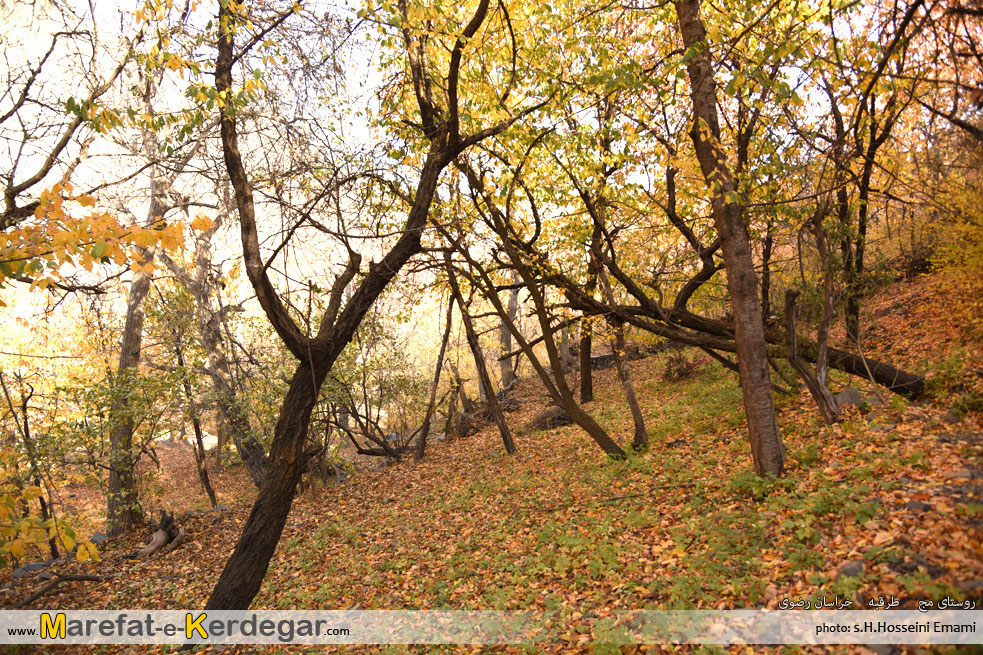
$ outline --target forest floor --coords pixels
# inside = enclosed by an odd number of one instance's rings
[[[576,426],[516,434],[517,454],[507,457],[493,425],[463,439],[433,444],[423,462],[410,461],[353,476],[342,484],[310,487],[299,495],[254,609],[544,609],[571,620],[586,614],[602,616],[621,609],[776,608],[780,602],[826,594],[865,604],[880,597],[893,597],[910,610],[921,600],[974,598],[983,607],[983,340],[953,315],[943,278],[937,275],[894,284],[868,302],[864,354],[930,375],[926,395],[912,403],[859,379],[833,374],[832,387],[858,387],[868,401],[831,428],[823,424],[806,390],[780,399],[779,421],[788,453],[788,474],[770,483],[753,477],[736,376],[702,355],[684,350],[696,369],[681,381],[666,381],[666,368],[678,368],[678,355],[666,353],[633,362],[630,367],[651,437],[651,448],[624,461],[609,460]],[[252,489],[238,468],[215,476],[222,510],[210,511],[195,478],[190,449],[162,446],[158,505],[176,511],[190,539],[169,556],[137,561],[122,558],[147,539],[146,532],[104,544],[101,561],[66,565],[63,572],[101,573],[105,583],[64,583],[33,606],[49,608],[195,608],[203,605],[249,513]],[[629,443],[633,425],[613,369],[595,373],[596,399],[586,407],[622,443]],[[549,403],[539,381],[527,380],[520,385],[520,409],[508,415],[511,425],[521,426]],[[589,646],[594,636],[569,628],[560,643],[543,645],[545,652],[568,652]],[[10,606],[41,584],[29,578],[3,583],[0,604]],[[860,646],[786,648],[775,652],[876,652]],[[908,647],[903,652],[970,652],[964,649]],[[658,647],[632,647],[628,652],[659,652]],[[382,647],[373,652],[402,652],[406,647]],[[346,647],[339,652],[365,652],[365,647]]]

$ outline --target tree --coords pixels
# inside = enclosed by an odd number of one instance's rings
[[[488,14],[489,0],[482,0],[451,46],[446,72],[440,75],[445,94],[433,84],[433,56],[426,51],[428,35],[414,30],[406,1],[392,9],[401,26],[399,32],[405,46],[411,82],[419,114],[418,125],[427,143],[412,202],[400,236],[378,263],[372,263],[357,284],[347,303],[342,307],[342,293],[360,271],[361,256],[352,251],[345,271],[335,280],[316,333],[305,336],[280,299],[268,275],[259,246],[253,190],[240,152],[236,109],[233,100],[233,66],[242,56],[234,50],[235,33],[243,18],[229,5],[221,6],[218,15],[218,53],[215,66],[215,92],[230,101],[222,110],[220,123],[224,157],[234,192],[239,218],[246,271],[259,302],[282,342],[299,361],[283,401],[270,450],[270,473],[262,487],[237,544],[205,607],[209,609],[245,609],[257,593],[287,518],[304,465],[307,428],[320,388],[336,359],[355,332],[368,309],[407,262],[421,247],[421,237],[442,170],[467,148],[510,127],[524,112],[517,113],[477,131],[462,134],[459,91],[465,44],[471,45]]]

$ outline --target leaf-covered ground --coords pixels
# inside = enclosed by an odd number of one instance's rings
[[[806,391],[780,401],[780,423],[790,459],[785,478],[768,484],[751,475],[736,376],[701,356],[696,372],[682,381],[665,382],[666,355],[633,361],[632,372],[650,430],[651,448],[624,461],[608,460],[576,426],[517,434],[518,454],[507,456],[493,427],[456,442],[434,444],[425,460],[359,474],[343,484],[309,489],[299,496],[255,608],[382,609],[550,609],[570,618],[625,609],[776,607],[781,600],[826,594],[866,602],[870,597],[895,596],[908,609],[924,599],[983,597],[983,355],[978,339],[947,318],[947,299],[936,276],[894,286],[871,302],[865,353],[930,374],[929,394],[917,403],[906,402],[859,380],[834,375],[834,387],[858,386],[869,401],[836,426],[824,427]],[[35,604],[49,608],[192,608],[202,606],[249,511],[249,486],[240,472],[219,478],[220,500],[230,508],[182,518],[192,538],[169,557],[140,561],[124,559],[147,535],[135,535],[107,546],[101,562],[66,567],[106,575],[106,583],[67,583]],[[179,512],[204,507],[189,451],[174,447],[163,451],[162,503]],[[596,373],[597,399],[587,407],[623,443],[629,443],[633,425],[612,369]],[[522,408],[508,416],[519,427],[547,404],[541,385],[530,379],[521,385]],[[587,647],[593,636],[559,628],[563,641],[542,646],[544,651],[565,652]],[[31,579],[7,582],[0,602],[9,607],[39,584]],[[967,652],[954,650],[907,647],[907,652]],[[833,652],[870,652],[862,647],[830,647]],[[859,576],[836,575],[847,563]],[[820,649],[786,648],[783,652],[824,652]],[[639,646],[640,653],[673,650]]]

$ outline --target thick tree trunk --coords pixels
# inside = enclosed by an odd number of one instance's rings
[[[784,468],[784,456],[775,413],[767,356],[767,347],[749,238],[734,180],[719,142],[720,138],[712,64],[700,11],[700,0],[678,0],[675,5],[684,44],[692,55],[687,65],[694,113],[694,121],[691,135],[703,175],[712,194],[711,211],[721,242],[735,322],[735,338],[740,369],[743,397],[755,470],[759,474],[781,475]]]
[[[138,372],[142,343],[142,333],[144,322],[143,304],[150,288],[151,276],[143,271],[135,271],[131,282],[116,381],[116,389],[110,413],[113,418],[110,436],[109,473],[107,501],[107,535],[113,538],[143,523],[143,514],[140,505],[134,469],[133,444],[134,421],[129,413],[128,390]]]
[[[270,455],[271,465],[270,473],[264,481],[238,541],[204,609],[247,609],[260,587],[290,511],[296,488],[304,471],[304,448],[310,416],[315,405],[319,388],[324,379],[326,370],[315,375],[308,362],[301,362],[296,369],[281,407]]]

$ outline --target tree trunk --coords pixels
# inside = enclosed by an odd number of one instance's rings
[[[592,324],[589,318],[585,316],[581,321],[580,327],[581,331],[581,338],[579,347],[580,371],[580,400],[582,404],[592,401],[594,396],[593,390],[592,365]],[[592,294],[596,288],[600,264],[593,255],[601,245],[601,227],[596,221],[593,226],[588,258],[588,279],[584,289],[585,293]]]
[[[769,219],[766,229],[766,233],[763,241],[762,256],[761,300],[761,311],[763,320],[767,321],[771,315],[770,292],[771,294],[771,271],[770,266],[773,247],[773,221]]]
[[[288,516],[296,487],[306,467],[304,448],[311,415],[325,377],[362,322],[369,309],[411,257],[420,252],[422,234],[427,222],[442,170],[469,145],[504,131],[511,124],[505,121],[462,140],[459,130],[457,83],[464,44],[474,37],[488,13],[489,0],[481,0],[473,17],[459,37],[451,53],[446,80],[449,100],[446,113],[435,111],[430,94],[429,76],[423,92],[423,77],[431,74],[420,61],[419,52],[409,32],[404,32],[422,121],[430,144],[401,235],[378,262],[372,262],[342,310],[341,301],[344,290],[360,270],[360,257],[352,253],[346,271],[336,279],[316,336],[304,334],[288,312],[268,277],[260,250],[252,188],[239,151],[235,114],[222,110],[220,124],[224,161],[235,193],[246,272],[261,307],[282,341],[299,362],[280,410],[270,450],[270,468],[237,543],[207,603],[206,609],[247,609],[261,585]],[[232,68],[236,58],[230,23],[232,9],[228,3],[218,5],[219,36],[215,69],[215,90],[232,94]]]
[[[423,459],[435,407],[437,394],[446,351],[452,326],[452,318],[454,298],[452,295],[448,300],[448,305],[445,322],[445,326],[435,367],[434,375],[428,404],[425,416],[418,439],[415,455],[417,460]]]
[[[634,428],[633,446],[636,450],[640,450],[647,446],[649,439],[642,412],[635,393],[629,370],[624,360],[626,346],[623,323],[617,322],[612,326],[615,332],[614,341],[612,349],[617,373],[621,382],[633,418]],[[609,280],[603,268],[599,268],[599,276],[602,288],[608,303],[613,306],[615,302],[612,288]]]
[[[833,424],[838,418],[838,411],[834,400],[824,382],[811,372],[798,355],[798,350],[795,315],[796,309],[796,299],[799,294],[797,290],[790,289],[786,291],[786,306],[785,304],[787,338],[788,342],[788,361],[806,384],[826,424]]]
[[[115,385],[116,389],[110,413],[113,418],[111,423],[107,509],[107,536],[112,537],[118,536],[143,523],[143,514],[140,505],[134,469],[133,444],[134,423],[128,408],[128,387],[133,383],[138,370],[142,345],[142,333],[144,322],[143,304],[150,287],[151,276],[143,271],[135,271],[131,283],[119,362]]]
[[[468,343],[473,355],[481,388],[490,414],[498,427],[506,450],[508,454],[514,454],[516,449],[512,435],[505,419],[491,382],[473,323],[463,300],[459,286],[448,253],[445,257],[445,265],[452,294],[459,307]]]
[[[300,480],[304,469],[304,448],[310,416],[315,405],[318,391],[327,371],[315,376],[308,362],[300,362],[296,369],[281,407],[270,455],[271,464],[270,473],[263,482],[256,500],[238,541],[204,609],[247,609],[260,587],[290,511],[296,487]]]
[[[195,404],[191,384],[185,371],[182,377],[182,382],[189,415],[192,421],[196,442],[193,448],[196,466],[200,481],[209,499],[212,509],[218,506],[217,498],[210,482],[207,469],[206,454],[198,410]],[[184,371],[185,361],[183,355],[183,350],[180,343],[175,341],[175,352],[178,365]]]
[[[499,360],[501,379],[501,388],[506,389],[510,388],[514,384],[516,377],[511,357]],[[511,333],[504,321],[499,326],[499,338],[502,355],[505,355],[511,352],[513,347]],[[509,300],[508,304],[509,320],[515,322],[518,312],[518,298],[519,292],[518,288],[512,288],[509,293]],[[513,285],[516,281],[518,276],[513,276]]]
[[[212,304],[212,292],[217,285],[211,273],[211,238],[215,230],[211,230],[200,235],[196,242],[195,261],[195,276],[190,282],[190,290],[196,298],[196,312],[202,340],[202,345],[208,359],[208,366],[215,390],[216,401],[221,417],[219,423],[231,432],[233,442],[255,485],[259,487],[268,474],[269,464],[264,447],[255,437],[248,417],[238,401],[232,369],[226,356],[222,334],[222,314]]]
[[[679,0],[675,6],[684,43],[688,51],[693,54],[687,65],[694,115],[691,136],[704,178],[713,195],[711,209],[715,225],[721,239],[729,292],[735,321],[735,337],[754,468],[758,474],[780,475],[784,468],[784,456],[776,418],[767,358],[767,347],[749,238],[734,180],[721,147],[712,64],[700,11],[700,0]]]

